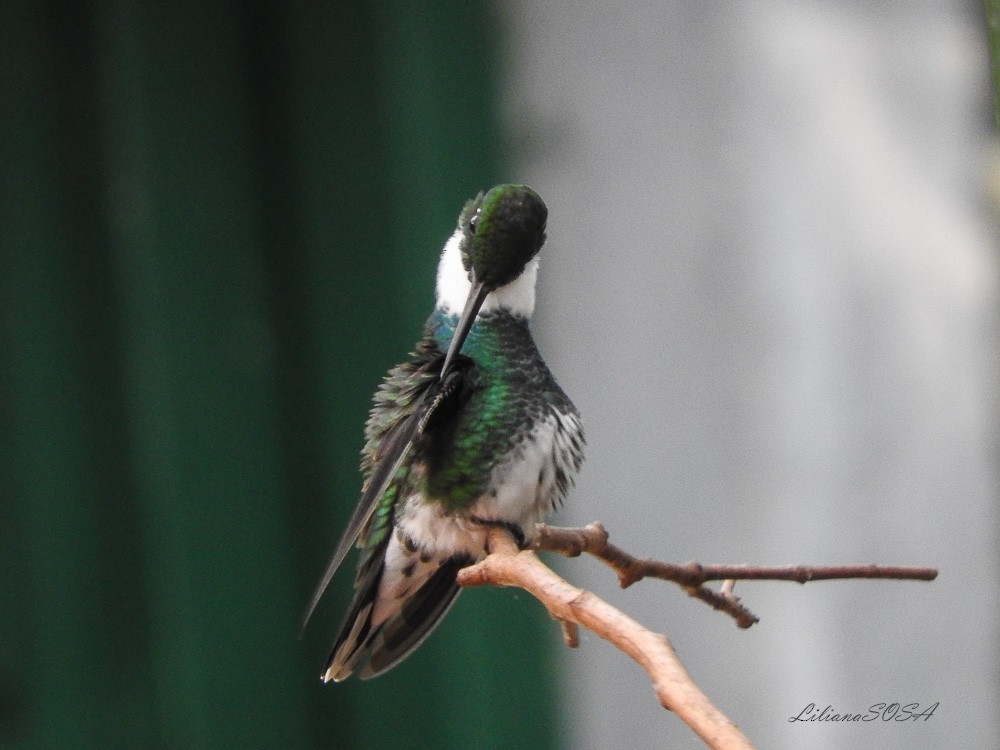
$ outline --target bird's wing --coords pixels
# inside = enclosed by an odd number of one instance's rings
[[[352,546],[368,523],[416,441],[426,428],[431,417],[460,391],[471,361],[465,358],[451,363],[448,373],[439,379],[436,374],[442,366],[443,356],[426,369],[435,375],[425,381],[419,393],[414,394],[407,413],[399,417],[383,435],[361,498],[324,572],[311,597],[302,619],[299,631],[301,635],[330,582]]]

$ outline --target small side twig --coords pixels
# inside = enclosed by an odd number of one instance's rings
[[[677,583],[690,595],[731,616],[740,628],[748,628],[760,620],[732,593],[735,580],[758,580],[791,581],[803,584],[812,581],[842,579],[882,579],[931,581],[937,577],[937,569],[921,567],[865,565],[801,566],[704,565],[697,563],[673,564],[645,558],[637,558],[608,541],[608,533],[600,523],[593,523],[581,528],[561,528],[539,523],[532,549],[551,551],[571,557],[586,553],[600,559],[616,571],[622,589],[648,577]],[[713,581],[724,581],[722,586],[717,592],[704,584]]]

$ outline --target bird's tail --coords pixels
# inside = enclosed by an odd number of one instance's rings
[[[380,675],[402,661],[427,638],[453,603],[459,591],[456,581],[457,572],[472,563],[471,559],[463,556],[445,559],[426,579],[414,593],[400,597],[393,612],[379,621],[377,617],[379,596],[394,595],[382,589],[384,568],[372,570],[358,583],[354,600],[345,618],[326,664],[323,677],[324,681],[342,681],[352,674],[367,654],[367,661],[358,675],[364,680]]]

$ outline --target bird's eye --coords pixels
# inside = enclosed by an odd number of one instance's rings
[[[480,214],[480,210],[477,210],[470,219],[469,223],[471,232],[475,234]]]

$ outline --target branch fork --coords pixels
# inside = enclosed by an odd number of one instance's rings
[[[635,557],[609,542],[607,532],[600,523],[594,523],[582,528],[562,528],[539,524],[530,549],[521,550],[509,530],[499,527],[489,529],[487,558],[458,572],[460,586],[516,586],[535,596],[561,625],[566,645],[575,648],[579,643],[578,627],[583,627],[618,647],[647,671],[660,704],[678,715],[709,747],[718,750],[742,750],[754,747],[738,727],[712,704],[687,673],[665,636],[651,631],[590,592],[574,587],[538,559],[535,550],[553,551],[571,557],[586,553],[598,558],[614,570],[623,589],[647,577],[674,582],[692,596],[733,617],[738,627],[747,628],[759,621],[732,592],[736,580],[781,580],[805,583],[809,581],[851,578],[879,578],[931,581],[938,575],[935,569],[877,565],[811,567],[807,566],[763,567],[744,565],[703,565],[696,563],[677,565]],[[722,581],[717,591],[705,585],[711,581]]]

